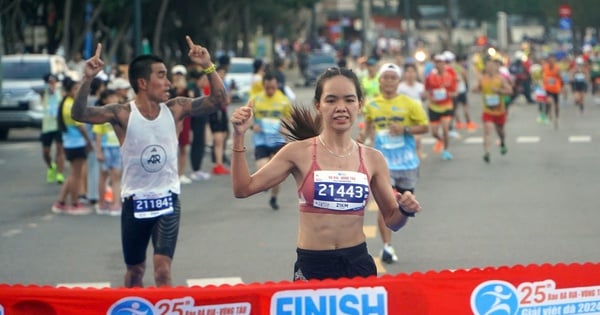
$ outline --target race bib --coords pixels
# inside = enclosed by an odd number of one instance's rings
[[[438,89],[434,89],[433,92],[433,97],[434,101],[443,101],[447,99],[447,92],[445,88],[440,88]]]
[[[132,197],[133,201],[134,213],[134,217],[138,219],[154,218],[159,216],[173,213],[173,201],[172,194],[169,192],[162,194],[149,194],[135,195]]]
[[[457,92],[462,93],[466,92],[467,91],[467,87],[465,82],[464,81],[460,81],[457,86]]]
[[[260,126],[262,131],[265,135],[265,140],[269,143],[273,143],[281,141],[280,128],[281,122],[279,118],[262,118],[260,121]]]
[[[498,94],[485,94],[484,99],[485,97],[485,102],[488,107],[495,107],[499,105],[500,105],[500,95]]]
[[[367,175],[363,173],[347,171],[315,171],[313,176],[314,182],[314,190],[313,207],[338,211],[354,211],[364,209],[369,195],[369,188]]]
[[[397,149],[405,146],[404,135],[390,135],[389,130],[380,130],[376,132],[376,140],[381,148],[386,149]]]

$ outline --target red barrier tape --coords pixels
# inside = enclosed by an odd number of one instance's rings
[[[527,315],[542,314],[554,315],[571,314],[600,314],[600,264],[587,263],[581,264],[535,265],[450,271],[389,275],[379,277],[301,282],[275,282],[199,287],[88,289],[77,288],[73,289],[44,286],[0,285],[0,315],[27,314],[100,314],[117,315],[121,314],[234,315],[263,314],[283,315],[316,314],[330,315],[371,314],[400,314],[404,315],[447,314],[511,314]]]

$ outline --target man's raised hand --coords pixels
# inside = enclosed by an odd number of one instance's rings
[[[100,57],[102,49],[102,44],[98,42],[96,50],[95,55],[86,61],[84,72],[84,76],[89,79],[93,79],[103,68],[104,67],[104,63],[101,59]]]
[[[193,62],[197,64],[206,69],[212,65],[211,57],[207,49],[199,45],[195,44],[189,36],[185,36],[189,47],[189,51],[188,55]]]

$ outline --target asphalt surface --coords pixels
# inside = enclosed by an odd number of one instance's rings
[[[436,270],[537,263],[583,262],[600,260],[598,191],[600,144],[600,106],[594,105],[589,96],[586,111],[582,116],[573,105],[562,106],[559,130],[535,122],[537,107],[520,103],[512,107],[507,126],[508,155],[502,157],[495,148],[490,165],[482,161],[481,128],[472,133],[461,131],[462,138],[451,140],[452,161],[444,161],[432,151],[431,139],[426,136],[424,147],[429,156],[423,160],[416,192],[425,210],[393,236],[393,244],[400,258],[400,262],[390,265],[378,263],[380,274],[410,273]],[[94,215],[76,217],[51,214],[50,208],[60,188],[57,184],[45,184],[45,171],[36,129],[12,130],[8,141],[0,143],[0,169],[2,176],[0,195],[0,283],[52,284],[83,284],[117,287],[122,284],[124,270],[120,242],[120,218]],[[181,196],[183,208],[180,235],[173,267],[174,284],[253,282],[289,280],[292,276],[297,228],[297,202],[294,181],[290,178],[284,182],[279,200],[282,209],[273,212],[268,205],[269,194],[263,193],[244,199],[234,199],[229,176],[214,176],[208,180],[183,186]],[[365,229],[371,254],[377,257],[382,244],[376,232],[376,212],[368,211],[365,216]],[[471,95],[471,114],[479,123],[481,96]],[[310,104],[312,88],[295,88],[301,103]],[[153,284],[150,261],[144,282]],[[202,169],[210,170],[213,164],[207,156]],[[247,156],[252,159],[252,149]]]

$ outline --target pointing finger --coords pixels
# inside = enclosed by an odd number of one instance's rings
[[[98,42],[96,50],[95,55],[94,57],[98,59],[99,58],[100,58],[101,53],[102,49],[102,45],[103,44],[99,43]]]
[[[194,46],[195,45],[190,37],[186,35],[186,40],[189,47],[189,48],[193,48]]]

